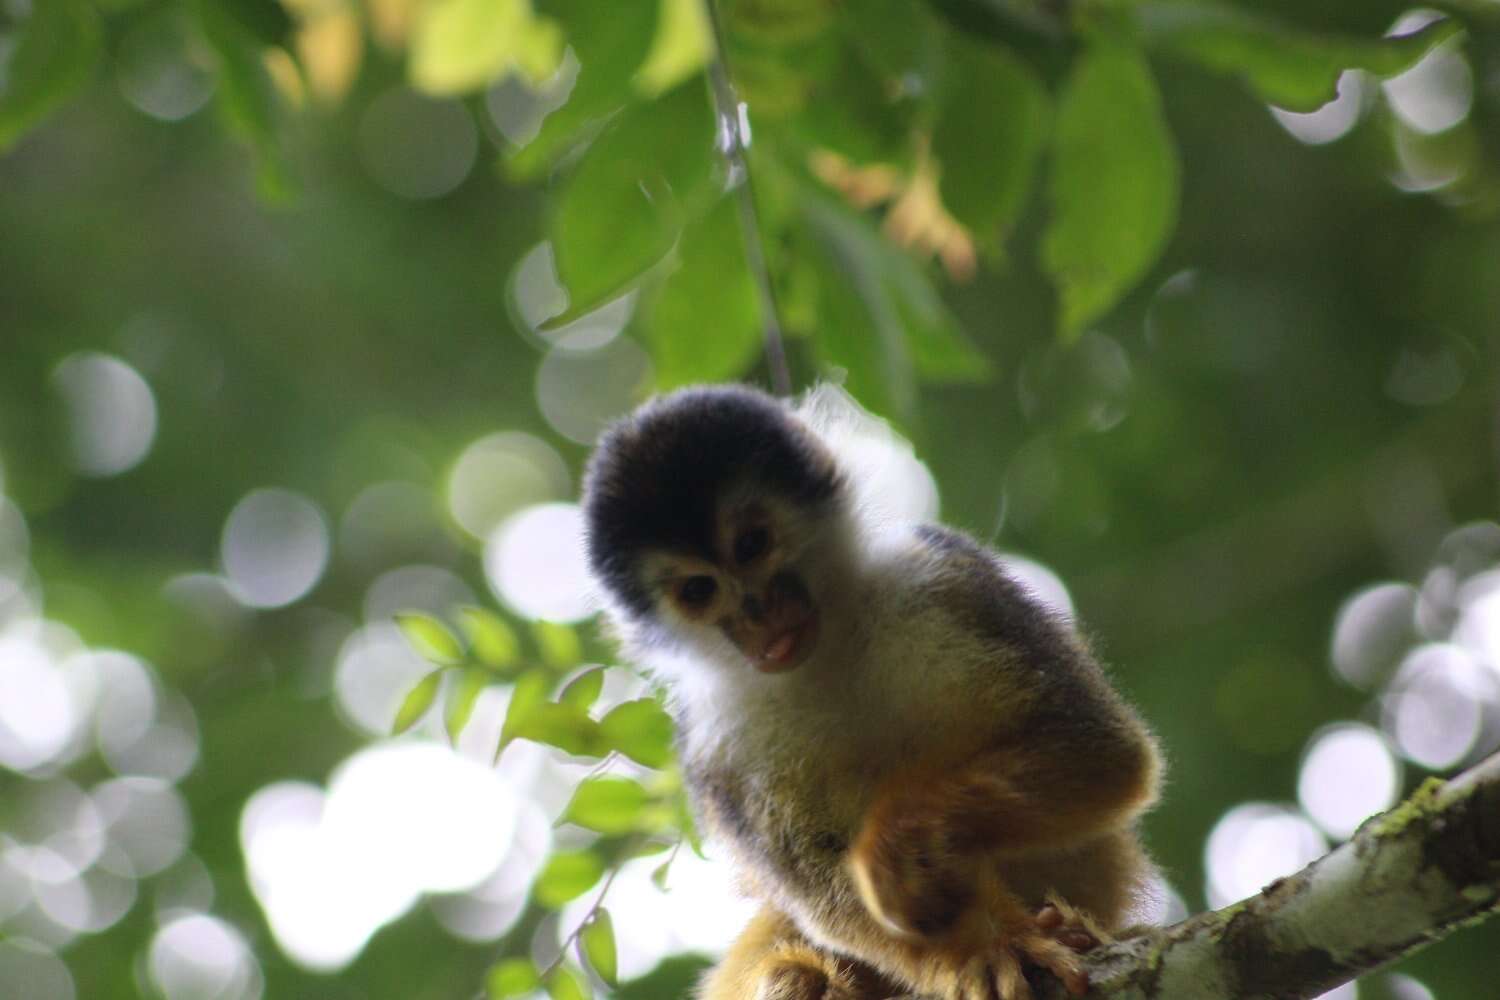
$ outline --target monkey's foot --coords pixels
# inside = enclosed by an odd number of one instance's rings
[[[754,1000],[856,1000],[856,995],[846,977],[835,972],[832,976],[821,967],[796,961],[783,961],[771,966],[761,979]]]
[[[1061,980],[1070,994],[1080,996],[1087,992],[1089,980],[1076,952],[1037,928],[1011,937],[979,953],[965,957],[952,955],[938,961],[935,975],[921,986],[947,1000],[1032,1000],[1033,993],[1023,971],[1027,965],[1046,969]]]
[[[1084,912],[1070,905],[1055,894],[1049,894],[1045,904],[1035,914],[1036,927],[1039,931],[1078,953],[1087,953],[1102,943],[1108,943],[1113,939]]]

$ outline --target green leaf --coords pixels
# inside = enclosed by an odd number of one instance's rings
[[[511,626],[500,616],[485,608],[470,606],[458,609],[461,626],[475,655],[484,665],[500,670],[512,667],[518,662],[520,655],[520,642]]]
[[[514,70],[537,82],[556,71],[563,52],[563,34],[557,22],[534,16],[530,0],[437,0],[423,7],[410,50],[409,74],[414,88],[438,97],[464,94],[478,89]]]
[[[1013,224],[1026,202],[1049,126],[1050,108],[1045,88],[1030,70],[1001,47],[977,42],[949,33],[943,46],[942,89],[932,133],[932,152],[940,167],[939,184],[943,205],[969,229],[981,246],[998,247],[1002,231]]]
[[[558,669],[568,669],[578,664],[582,658],[582,646],[576,631],[568,625],[544,620],[539,620],[532,623],[533,636],[539,648],[543,661],[548,665]]]
[[[658,24],[650,51],[634,77],[636,85],[643,93],[654,96],[680,83],[703,69],[713,50],[712,29],[702,0],[660,0]]]
[[[655,101],[636,105],[619,115],[586,152],[558,195],[549,227],[559,278],[569,294],[569,309],[575,315],[619,296],[669,251],[683,225],[707,207],[706,199],[715,156],[713,119],[703,84],[695,79]]]
[[[545,704],[552,682],[548,674],[538,668],[522,674],[513,688],[503,724],[499,748],[501,750],[513,740],[521,735],[521,730],[540,706]]]
[[[669,858],[654,869],[650,877],[652,882],[659,891],[665,892],[668,890],[667,881],[673,859]]]
[[[426,675],[404,698],[397,712],[393,726],[393,732],[398,734],[406,731],[416,724],[434,703],[443,671],[435,670]]]
[[[1154,265],[1176,222],[1179,176],[1178,163],[1151,71],[1139,52],[1122,44],[1098,40],[1078,60],[1060,102],[1051,177],[1052,216],[1042,246],[1043,264],[1060,292],[1060,334],[1069,341],[1109,309]]]
[[[445,716],[446,729],[451,742],[456,744],[461,734],[471,717],[478,698],[492,679],[491,675],[478,667],[471,667],[462,671],[457,680],[451,687],[448,695]]]
[[[510,958],[502,961],[491,967],[486,975],[485,982],[488,1000],[509,1000],[532,993],[541,985],[540,976],[533,962],[526,958]]]
[[[594,132],[602,121],[619,111],[631,97],[631,81],[654,41],[659,3],[654,0],[540,0],[538,10],[561,22],[580,67],[567,102],[544,119],[537,135],[527,145],[510,153],[506,164],[510,174],[520,180],[534,179],[547,172],[560,157]]]
[[[291,17],[278,0],[219,0],[230,17],[251,37],[265,46],[276,46],[285,44],[291,35],[293,24]]]
[[[656,699],[648,697],[623,703],[615,707],[600,720],[599,725],[604,741],[612,749],[647,767],[662,768],[671,761],[674,726],[670,717]]]
[[[394,620],[413,649],[426,660],[441,665],[452,665],[463,661],[464,651],[461,642],[443,622],[426,613],[414,611],[398,612]]]
[[[581,929],[578,940],[579,949],[582,957],[597,976],[612,989],[618,985],[617,953],[611,917],[607,910],[601,907],[594,911]]]
[[[799,95],[797,113],[788,120],[796,136],[810,147],[837,152],[856,163],[900,162],[909,156],[917,103],[892,98],[900,89],[899,75],[883,76],[859,48],[856,40],[839,33],[827,41],[828,57],[821,61],[795,60],[790,67],[767,67],[768,72],[779,68],[783,77],[794,79],[797,73],[806,74],[805,95]],[[886,12],[883,4],[869,5],[863,0],[850,8],[851,28],[860,23],[878,19]],[[908,46],[921,45],[918,38],[907,37]],[[927,79],[928,74],[913,68],[908,72]],[[917,6],[903,0],[900,6],[910,11]]]
[[[580,782],[561,819],[604,834],[620,834],[637,830],[651,803],[650,794],[638,783],[626,778],[600,777]]]
[[[284,158],[276,126],[279,102],[262,60],[264,45],[216,0],[196,0],[195,6],[204,37],[217,58],[219,70],[216,103],[222,118],[233,133],[249,144],[257,156],[257,186],[262,197],[270,201],[287,201],[295,194],[296,186]]]
[[[989,376],[991,364],[966,337],[919,264],[913,258],[887,241],[867,220],[820,196],[808,195],[804,209],[820,251],[811,262],[819,278],[821,320],[816,333],[820,352],[827,362],[847,369],[847,388],[875,412],[909,415],[914,401],[914,374],[950,381],[975,381]]]
[[[81,0],[33,0],[30,16],[21,27],[4,76],[0,76],[0,153],[15,143],[17,139],[87,85],[100,55],[102,34],[98,16],[91,6]]]
[[[661,283],[642,310],[645,339],[651,351],[658,389],[664,390],[693,383],[721,381],[742,375],[758,356],[762,330],[756,287],[745,260],[744,241],[734,198],[725,196],[706,216],[685,228],[677,248],[677,266]]]
[[[601,693],[604,677],[604,669],[600,667],[593,667],[580,674],[567,683],[556,700],[561,704],[575,708],[586,713]]]
[[[557,853],[550,857],[536,880],[533,891],[537,902],[550,909],[557,909],[586,892],[598,882],[606,869],[602,860],[594,851],[582,851]]]
[[[576,756],[601,757],[607,752],[595,722],[583,711],[573,706],[544,702],[533,710],[517,730],[517,736],[560,749]]]
[[[591,991],[586,980],[565,966],[555,969],[548,983],[548,993],[551,1000],[591,1000]]]
[[[1456,35],[1462,28],[1455,19],[1439,20],[1404,36],[1366,39],[1319,34],[1302,30],[1250,10],[1215,3],[1162,2],[1141,4],[1136,10],[1143,40],[1150,46],[1190,59],[1214,71],[1236,75],[1268,102],[1295,111],[1313,111],[1336,96],[1337,80],[1346,69],[1362,69],[1383,77],[1396,75],[1411,67],[1436,45]]]

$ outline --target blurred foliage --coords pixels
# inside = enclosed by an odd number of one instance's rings
[[[631,917],[596,904],[555,954],[535,955],[532,938],[572,899],[604,897],[621,863],[694,836],[670,755],[670,720],[653,697],[595,711],[609,646],[589,632],[476,605],[431,607],[397,619],[430,668],[394,713],[397,730],[437,713],[456,742],[488,686],[510,692],[496,754],[520,738],[600,765],[569,798],[564,819],[598,836],[549,856],[518,926],[495,945],[458,944],[422,910],[390,927],[337,979],[318,978],[279,954],[246,883],[235,827],[246,798],[273,779],[320,780],[370,734],[331,721],[327,629],[347,633],[377,572],[410,562],[446,566],[482,591],[477,542],[433,510],[431,531],[373,565],[338,559],[307,601],[206,626],[163,599],[160,582],[214,565],[225,513],[251,487],[286,482],[341,511],[369,484],[399,479],[440,495],[451,458],[478,435],[506,426],[550,437],[576,469],[582,440],[547,417],[538,360],[627,297],[629,329],[651,361],[628,398],[698,380],[774,378],[761,346],[769,325],[782,330],[799,382],[839,370],[860,400],[905,427],[941,483],[948,519],[1057,568],[1126,687],[1159,727],[1174,763],[1167,803],[1147,821],[1152,844],[1191,906],[1201,902],[1203,836],[1226,808],[1246,798],[1290,799],[1301,746],[1319,725],[1380,710],[1325,669],[1329,623],[1350,590],[1381,578],[1417,579],[1450,525],[1495,514],[1493,416],[1500,289],[1500,9],[1478,0],[1433,4],[1444,15],[1388,37],[1402,4],[976,0],[721,0],[714,15],[694,0],[18,0],[0,10],[0,483],[29,519],[32,567],[46,585],[47,613],[97,645],[137,650],[187,693],[202,721],[202,758],[184,785],[219,912],[249,931],[272,997],[359,997],[584,996],[615,986],[614,928]],[[117,478],[89,478],[72,469],[51,372],[77,350],[114,351],[151,381],[162,422],[149,462]],[[1460,121],[1429,134],[1403,120],[1379,85],[1437,48],[1462,54],[1473,97]],[[140,905],[108,934],[77,939],[65,953],[82,997],[131,996],[154,917]],[[1444,998],[1482,995],[1497,937],[1490,926],[1407,963]],[[1351,67],[1367,74],[1356,125],[1329,146],[1299,145],[1265,109],[1316,110]],[[402,185],[445,140],[428,116],[401,132],[402,110],[446,111],[495,161],[427,189]],[[149,42],[213,105],[213,117],[141,100],[132,81]],[[542,239],[566,296],[531,316],[505,276]],[[679,996],[702,963],[677,957],[615,996]],[[0,792],[31,779],[0,773]]]

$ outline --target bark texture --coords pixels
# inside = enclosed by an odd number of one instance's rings
[[[1091,987],[1087,997],[1116,1000],[1292,1000],[1310,998],[1414,952],[1463,927],[1480,922],[1500,910],[1500,756],[1496,755],[1448,782],[1430,778],[1407,802],[1366,822],[1353,838],[1296,874],[1272,883],[1255,897],[1097,950],[1088,956]],[[1057,981],[1039,973],[1036,988],[1037,1000],[1063,1000],[1067,995]]]

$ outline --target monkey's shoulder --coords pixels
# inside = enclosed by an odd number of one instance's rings
[[[923,524],[913,528],[914,558],[920,568],[906,577],[923,592],[923,604],[930,604],[955,627],[975,636],[992,652],[1020,658],[1033,667],[1070,665],[1087,654],[1075,627],[1060,613],[1048,606],[1008,573],[998,555],[959,531],[935,524]]]

